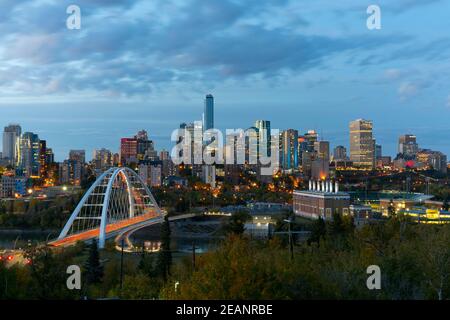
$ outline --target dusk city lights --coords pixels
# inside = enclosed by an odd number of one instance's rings
[[[0,0],[0,221],[0,304],[3,309],[14,309],[29,300],[50,301],[83,313],[84,308],[111,309],[125,315],[130,301],[171,318],[286,317],[301,310],[322,308],[344,314],[359,306],[363,310],[374,308],[373,300],[396,307],[395,300],[450,300],[450,61],[450,2],[442,0],[352,0],[342,1],[320,0],[108,0]],[[413,304],[399,308],[413,310]]]

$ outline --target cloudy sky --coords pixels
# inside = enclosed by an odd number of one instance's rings
[[[397,137],[404,133],[416,133],[420,147],[438,149],[450,155],[450,60],[450,1],[441,0],[313,0],[246,1],[228,0],[0,0],[0,127],[12,122],[21,124],[24,131],[36,132],[54,148],[58,160],[63,160],[70,149],[86,149],[89,155],[94,148],[107,147],[117,152],[120,137],[132,135],[140,129],[146,129],[159,148],[171,149],[170,134],[180,123],[200,120],[205,93],[212,93],[216,100],[216,127],[221,128],[248,128],[257,119],[270,119],[274,128],[294,128],[302,132],[314,128],[334,146],[338,144],[348,145],[348,122],[359,117],[374,120],[375,136],[387,155],[395,155]],[[71,3],[81,7],[81,30],[69,30],[66,26],[66,9]],[[367,7],[372,4],[380,5],[382,30],[367,30]]]

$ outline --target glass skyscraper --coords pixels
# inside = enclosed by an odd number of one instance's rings
[[[350,160],[353,161],[354,165],[358,167],[369,169],[374,168],[375,160],[375,143],[373,137],[373,125],[372,121],[361,119],[350,122]]]
[[[205,100],[204,110],[203,119],[203,130],[206,130],[214,128],[214,98],[211,94],[207,94]]]
[[[19,144],[21,133],[21,129],[20,125],[16,124],[11,124],[4,128],[3,137],[3,158],[7,159],[11,165],[16,166],[18,161],[19,148]]]

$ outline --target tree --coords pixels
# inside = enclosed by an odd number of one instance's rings
[[[89,255],[85,265],[86,273],[86,280],[87,284],[96,284],[102,282],[103,272],[103,267],[100,263],[100,259],[99,254],[98,247],[96,239],[94,239],[91,244],[89,248]]]
[[[448,198],[445,198],[443,202],[442,210],[447,211],[449,211],[449,207]]]
[[[25,257],[31,261],[30,266],[31,285],[29,288],[29,294],[31,298],[46,299],[66,299],[72,297],[78,293],[67,289],[66,282],[66,270],[68,265],[72,264],[71,258],[71,254],[60,254],[54,253],[49,247],[37,247],[28,249]]]
[[[170,274],[170,270],[172,263],[172,257],[170,245],[171,243],[170,235],[171,235],[170,225],[167,214],[161,226],[161,248],[158,255],[156,269],[157,267],[157,273],[162,277],[165,282]]]
[[[155,275],[154,261],[153,257],[149,255],[143,250],[141,256],[141,260],[139,261],[138,268],[141,272],[149,277],[151,277]]]
[[[388,216],[391,217],[395,216],[396,215],[396,211],[393,199],[391,199],[388,206],[387,210],[388,212]]]
[[[312,227],[311,233],[307,241],[308,245],[312,245],[310,244],[314,242],[319,246],[320,246],[320,240],[324,238],[326,234],[326,226],[325,222],[322,217],[319,217],[319,219],[315,221]]]
[[[231,217],[228,224],[225,226],[225,230],[227,234],[232,234],[239,235],[244,233],[245,229],[245,225],[246,221],[250,220],[251,218],[250,214],[244,211],[240,211],[235,213],[231,216]]]

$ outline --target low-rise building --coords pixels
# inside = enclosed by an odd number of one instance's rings
[[[295,190],[293,193],[293,210],[295,215],[307,218],[316,219],[321,218],[331,220],[334,213],[344,215],[349,214],[350,199],[350,195],[344,192],[340,192],[338,183],[333,183],[330,181],[309,181],[309,190],[303,191]]]

